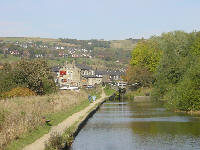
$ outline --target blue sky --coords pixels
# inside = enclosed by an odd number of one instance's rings
[[[0,36],[23,36],[40,37],[61,38],[94,39],[104,39],[108,40],[115,39],[138,38],[144,37],[147,38],[153,35],[158,35],[163,32],[167,32],[175,30],[183,30],[187,32],[191,32],[194,30],[200,31],[200,21],[199,17],[200,13],[200,0],[0,0]]]

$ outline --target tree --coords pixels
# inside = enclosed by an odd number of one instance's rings
[[[153,79],[153,73],[149,71],[148,70],[147,68],[137,65],[135,66],[129,65],[125,76],[124,77],[125,81],[126,81],[130,84],[137,83],[141,83],[139,84],[145,87],[147,87],[151,86]]]
[[[160,49],[158,44],[155,40],[151,39],[149,40],[141,40],[137,45],[132,52],[132,57],[130,63],[132,65],[140,65],[147,68],[150,72],[155,72],[156,69],[159,63],[161,55],[162,55],[162,51]]]
[[[17,84],[18,85],[25,86],[27,87],[36,93],[40,95],[47,94],[52,92],[56,89],[52,74],[51,73],[45,60],[32,60],[34,61],[27,60],[23,60],[19,62],[14,70],[15,74],[14,75],[14,79]]]
[[[153,99],[158,99],[156,100],[165,99],[165,95],[167,95],[171,90],[177,84],[183,79],[184,75],[184,74],[190,66],[189,61],[188,55],[189,55],[190,48],[193,35],[180,31],[174,31],[176,32],[171,32],[162,34],[157,40],[163,52],[162,58],[155,73],[155,79],[154,88],[152,94]]]
[[[6,92],[10,90],[15,87],[16,87],[16,83],[13,81],[14,77],[13,71],[12,70],[11,65],[6,63],[6,65],[5,63],[2,70],[0,70],[0,93]]]
[[[142,86],[150,86],[152,83],[154,79],[153,76],[153,74],[156,70],[159,63],[160,59],[162,55],[162,51],[161,51],[157,42],[152,38],[153,39],[145,40],[141,40],[133,50],[132,53],[129,67],[128,68],[126,74],[126,81],[128,81],[130,83],[134,83],[138,82],[141,83]]]

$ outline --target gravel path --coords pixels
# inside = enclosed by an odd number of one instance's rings
[[[89,111],[97,104],[103,102],[106,97],[106,96],[103,89],[102,88],[102,93],[101,98],[96,101],[92,103],[87,107],[79,112],[76,113],[69,117],[65,120],[57,125],[58,126],[53,126],[48,134],[43,135],[42,137],[38,139],[33,143],[29,145],[28,145],[24,148],[22,149],[25,150],[44,150],[45,148],[45,142],[49,139],[51,134],[57,132],[55,133],[63,134],[65,130],[71,126],[77,121],[78,121],[80,117],[82,117],[86,116]]]

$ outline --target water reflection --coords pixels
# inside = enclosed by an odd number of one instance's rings
[[[175,113],[167,111],[162,107],[148,102],[140,103],[136,103],[129,101],[123,103],[107,103],[103,104],[100,110],[90,119],[86,125],[81,131],[76,138],[72,146],[72,150],[138,150],[195,150],[200,149],[200,121],[199,116],[192,116],[184,114],[179,113]]]

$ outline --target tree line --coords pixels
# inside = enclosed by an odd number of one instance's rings
[[[141,40],[137,45],[132,52],[129,66],[127,70],[127,75],[125,76],[125,80],[132,84],[133,83],[140,83],[141,86],[146,87],[152,87],[152,99],[158,101],[162,100],[166,102],[166,106],[170,109],[175,109],[186,111],[193,111],[200,110],[200,32],[186,33],[182,31],[173,31],[175,32],[164,33],[160,36],[154,36],[146,40]]]

